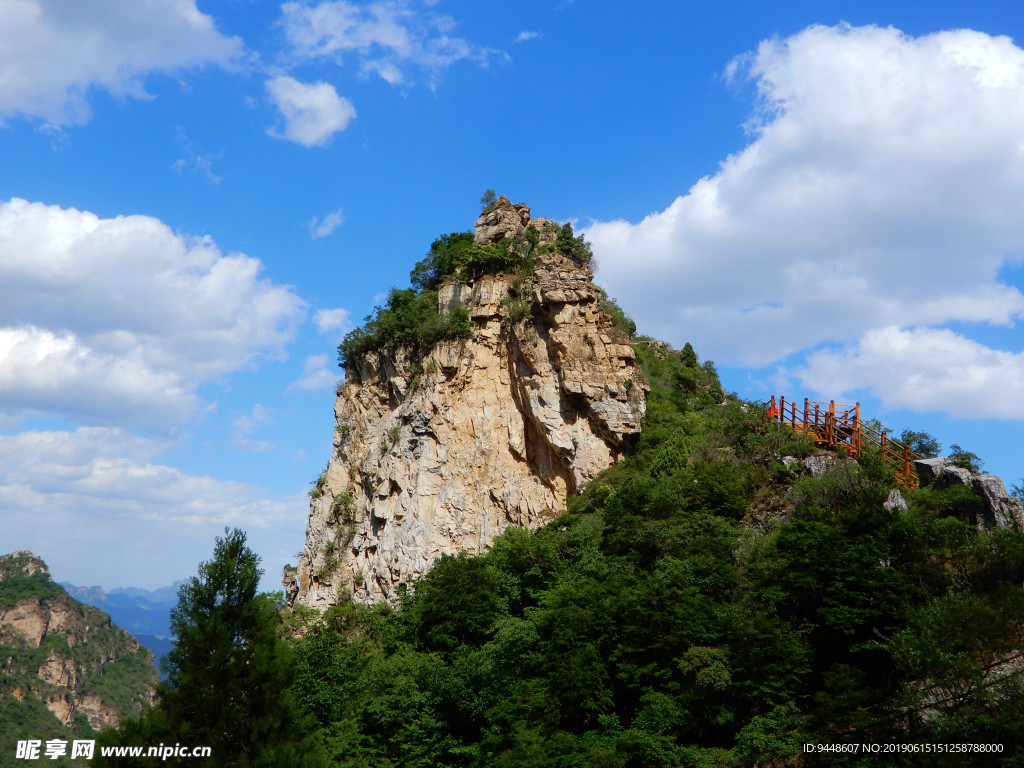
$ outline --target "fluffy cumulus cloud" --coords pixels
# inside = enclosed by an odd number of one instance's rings
[[[819,392],[846,392],[864,389],[878,397],[886,407],[922,410],[950,410],[964,418],[1024,419],[1024,354],[995,350],[947,329],[900,329],[891,327],[869,331],[854,345],[838,350],[820,350],[810,355],[805,366],[795,374],[804,386]]]
[[[284,120],[283,131],[276,128],[268,129],[268,135],[297,143],[307,147],[325,146],[337,131],[344,130],[350,121],[355,118],[356,112],[351,102],[340,96],[332,85],[322,82],[307,84],[288,76],[280,76],[267,81],[266,88],[272,102],[280,112]]]
[[[339,377],[337,369],[332,370],[329,366],[328,354],[308,356],[304,363],[304,369],[301,377],[288,386],[288,390],[297,389],[307,391],[314,391],[335,387]]]
[[[430,9],[432,2],[417,3],[409,0],[360,4],[339,0],[328,0],[320,3],[287,2],[282,5],[282,24],[291,53],[298,61],[325,58],[341,63],[350,56],[357,60],[361,73],[376,75],[393,85],[406,85],[421,73],[431,87],[435,86],[445,71],[457,62],[467,60],[485,66],[498,52],[477,47],[452,34],[456,25],[452,17],[435,14]]]
[[[314,315],[313,320],[321,334],[336,334],[340,336],[352,329],[351,314],[349,311],[343,308],[331,308],[317,311]]]
[[[0,205],[0,411],[9,416],[18,412],[58,414],[84,423],[165,428],[180,425],[192,416],[200,403],[195,391],[200,384],[248,366],[264,355],[280,360],[305,314],[305,303],[289,288],[259,277],[261,262],[240,254],[222,254],[209,238],[186,238],[150,216],[131,216],[103,219],[91,213],[15,199]]]
[[[219,34],[212,18],[196,9],[195,0],[133,0],[129,2],[65,2],[61,0],[0,0],[0,119],[16,115],[40,118],[57,126],[86,122],[89,118],[88,91],[97,86],[118,96],[145,98],[144,77],[151,72],[172,72],[209,64],[229,65],[244,53],[242,40]]]
[[[678,341],[691,340],[702,353],[725,362],[760,366],[824,343],[853,345],[840,356],[880,358],[868,348],[903,338],[881,328],[936,328],[953,321],[1010,325],[1024,312],[1022,291],[1001,279],[1005,267],[1019,263],[1024,237],[1024,54],[1010,39],[962,29],[913,38],[891,28],[812,27],[788,39],[767,41],[730,64],[726,75],[755,82],[759,105],[749,124],[752,142],[666,208],[634,224],[623,221],[597,222],[586,230],[601,264],[603,282],[650,332]],[[1005,365],[1000,355],[981,360],[961,344],[962,364]],[[836,359],[830,351],[811,365]],[[915,332],[916,347],[928,336]]]
[[[251,540],[269,563],[283,563],[302,541],[294,530],[295,515],[309,501],[299,497],[269,499],[257,489],[242,483],[188,474],[154,460],[172,446],[169,442],[148,440],[111,427],[83,427],[73,431],[25,431],[15,435],[0,435],[0,523],[7,539],[42,556],[60,578],[87,584],[161,586],[190,574],[182,572],[183,564],[208,558],[214,538],[226,525],[248,529]]]

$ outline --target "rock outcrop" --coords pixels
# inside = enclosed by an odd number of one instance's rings
[[[84,720],[95,731],[117,724],[123,715],[136,715],[153,701],[157,678],[150,653],[125,631],[113,625],[106,614],[72,599],[62,587],[54,583],[44,562],[25,550],[0,557],[0,644],[4,652],[0,665],[0,720],[4,717],[4,707],[33,698],[42,702],[65,727]],[[26,738],[39,738],[38,734],[26,734]]]
[[[489,274],[467,283],[450,280],[438,288],[439,312],[465,307],[476,326],[474,338],[439,342],[421,360],[410,359],[406,351],[367,353],[349,365],[335,404],[334,451],[311,502],[304,553],[296,570],[286,575],[285,586],[292,603],[324,610],[348,590],[355,600],[369,604],[396,599],[399,585],[415,582],[443,553],[480,553],[509,525],[534,529],[564,512],[566,498],[579,492],[597,473],[619,460],[640,428],[647,389],[626,333],[613,326],[591,272],[559,254],[552,245],[558,230],[554,221],[530,218],[529,208],[502,197],[487,207],[476,223],[476,242],[483,244],[521,235],[531,223],[539,238],[532,274]]]
[[[998,476],[972,472],[968,469],[955,465],[949,457],[916,460],[914,463],[921,485],[931,484],[937,487],[946,487],[958,485],[971,487],[984,500],[985,511],[976,522],[980,529],[1005,528],[1020,530],[1024,529],[1024,507],[1020,499],[1008,493],[1003,480]]]

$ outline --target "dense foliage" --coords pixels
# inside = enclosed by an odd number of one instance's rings
[[[235,529],[217,539],[213,559],[200,565],[198,574],[180,587],[178,604],[170,617],[176,645],[165,659],[167,679],[159,688],[159,704],[139,719],[125,721],[118,730],[105,732],[99,741],[101,746],[176,744],[211,747],[212,756],[201,763],[214,768],[225,766],[244,768],[323,765],[318,745],[310,735],[311,728],[287,687],[292,677],[292,652],[281,637],[280,606],[268,595],[256,594],[261,572],[258,557],[247,547],[245,534]],[[100,758],[96,765],[194,765],[190,759]]]
[[[31,556],[23,554],[16,556],[7,556],[0,572],[0,609],[10,608],[20,600],[34,597],[42,601],[50,599],[69,599],[64,588],[54,582],[48,573],[41,571],[30,576],[25,574],[24,567],[30,561]]]
[[[464,338],[472,335],[475,327],[466,310],[458,307],[441,316],[437,309],[437,292],[433,290],[417,291],[413,289],[391,289],[385,306],[376,308],[376,315],[365,318],[365,324],[347,334],[339,347],[339,361],[343,367],[366,352],[386,350],[391,352],[400,347],[410,350],[412,359],[418,359],[438,341],[447,338]]]
[[[511,528],[481,558],[444,557],[397,611],[346,604],[333,609],[299,642],[295,692],[316,716],[333,765],[349,768],[475,766],[626,766],[811,765],[966,765],[963,755],[802,755],[803,743],[999,743],[1004,753],[970,756],[970,765],[1024,765],[1024,694],[1019,663],[1024,601],[1024,537],[1019,531],[978,532],[971,524],[981,500],[968,488],[906,492],[908,511],[884,507],[895,478],[882,463],[843,464],[817,479],[791,471],[778,461],[779,454],[805,455],[815,449],[786,428],[763,420],[759,409],[724,396],[710,363],[699,365],[691,346],[676,354],[643,339],[635,346],[652,388],[645,427],[633,456],[599,477],[569,508],[568,515],[534,534]],[[788,517],[754,530],[748,517],[772,499],[789,498]]]

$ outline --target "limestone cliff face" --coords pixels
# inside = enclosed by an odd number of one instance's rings
[[[349,367],[335,404],[334,451],[311,503],[304,553],[296,570],[284,582],[293,603],[325,610],[347,589],[358,602],[371,603],[395,599],[398,585],[415,581],[444,553],[481,553],[507,526],[538,527],[564,512],[566,498],[579,492],[596,474],[617,461],[641,427],[647,386],[637,366],[627,334],[613,327],[590,273],[551,248],[557,227],[547,219],[532,219],[541,245],[532,275],[486,275],[470,283],[446,282],[439,288],[439,311],[465,307],[477,326],[474,338],[440,342],[421,360],[409,360],[404,352],[366,354]],[[531,221],[528,208],[500,198],[477,220],[477,243],[520,234]]]
[[[106,614],[71,598],[63,588],[53,582],[43,561],[25,550],[0,557],[0,719],[4,713],[6,695],[21,703],[30,697],[41,701],[63,725],[83,724],[96,730],[117,725],[122,716],[138,714],[153,702],[157,677],[150,653],[125,631],[113,625]]]

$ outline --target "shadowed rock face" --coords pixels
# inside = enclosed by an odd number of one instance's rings
[[[373,603],[395,599],[397,585],[417,580],[443,553],[481,553],[508,526],[536,528],[563,513],[566,498],[579,492],[596,474],[617,461],[641,427],[647,388],[626,335],[612,326],[590,272],[555,253],[538,255],[533,276],[487,275],[470,284],[446,283],[439,289],[439,310],[465,307],[478,327],[474,338],[440,343],[416,366],[402,355],[367,354],[350,367],[335,406],[334,448],[321,494],[311,502],[305,549],[298,568],[284,580],[292,603],[323,609],[337,602],[340,590],[349,589],[358,602]],[[478,240],[495,238],[498,230],[480,237],[481,227],[498,227],[509,212],[529,222],[528,215],[500,198],[478,220]],[[533,300],[532,318],[514,320],[507,298],[514,293]],[[545,219],[533,219],[542,226],[541,243],[551,242],[556,228]],[[500,221],[486,223],[497,210]]]

